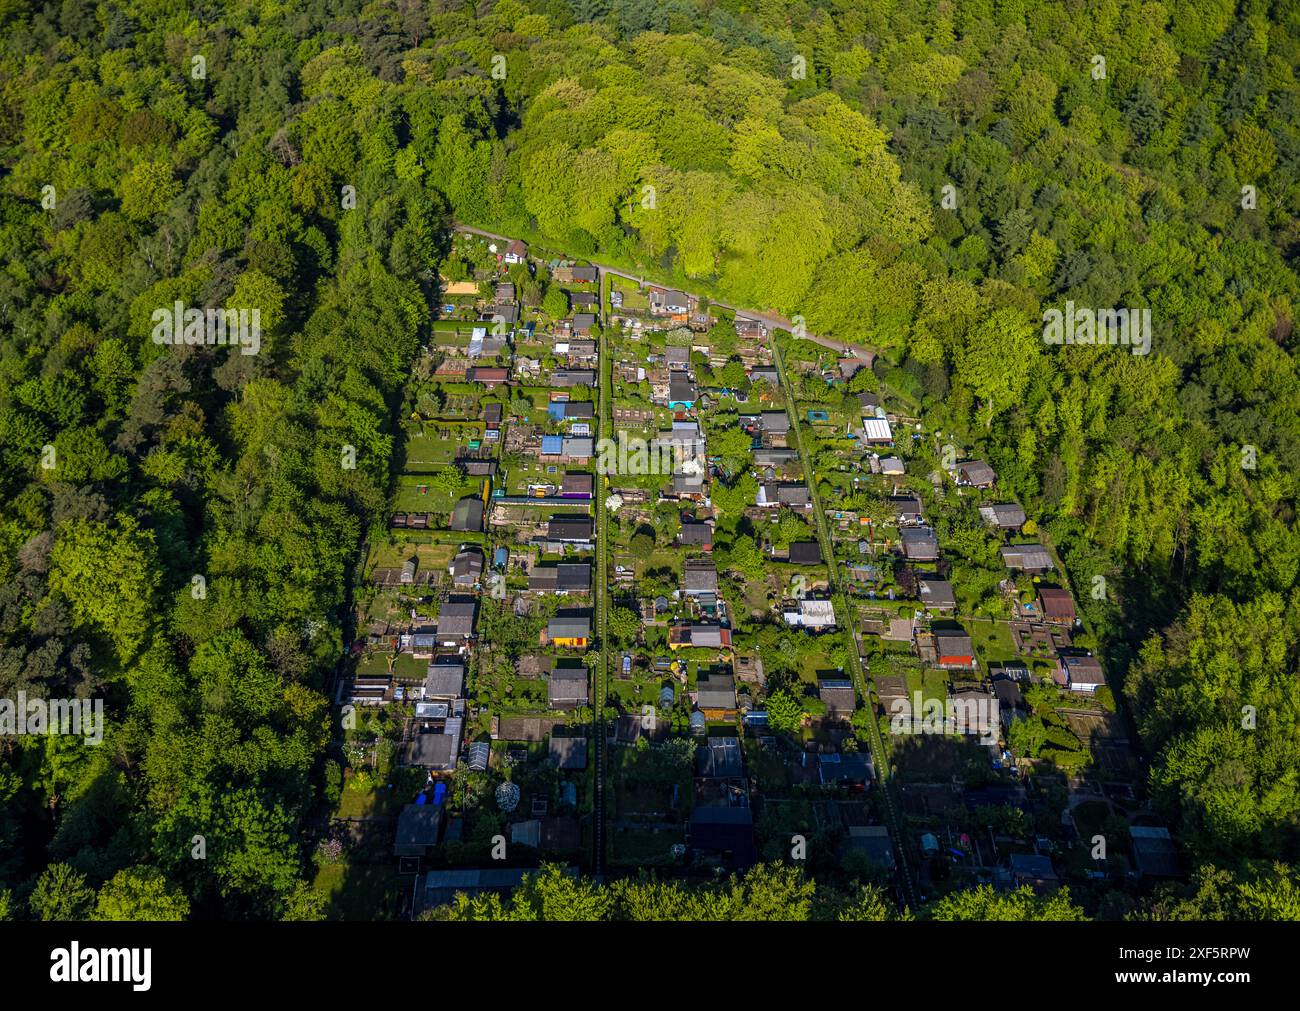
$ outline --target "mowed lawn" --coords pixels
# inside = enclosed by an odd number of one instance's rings
[[[483,438],[484,426],[480,421],[446,422],[432,421],[407,425],[407,439],[405,445],[407,470],[423,472],[450,464],[459,456],[470,450],[470,443]]]
[[[660,831],[619,827],[610,834],[612,846],[611,863],[618,866],[634,866],[671,863],[675,860],[671,849],[674,844],[685,842],[682,830],[664,825]]]
[[[978,659],[985,665],[991,662],[998,663],[1016,659],[1017,655],[1009,624],[1002,621],[992,621],[971,619],[963,622],[970,632]]]
[[[798,669],[800,679],[807,684],[816,685],[819,675],[823,677],[837,677],[841,675],[836,665],[832,663],[830,657],[819,648],[805,648],[800,651]],[[847,672],[841,676],[848,677]]]
[[[318,871],[313,885],[327,896],[327,918],[334,920],[350,920],[361,921],[394,920],[406,912],[415,875],[398,873],[396,866],[363,864],[332,864],[323,866]]]
[[[457,550],[457,544],[450,542],[416,542],[399,540],[394,543],[388,544],[376,545],[374,552],[374,566],[380,568],[399,568],[412,556],[418,557],[418,570],[446,570]]]
[[[945,672],[933,669],[914,669],[907,672],[907,686],[909,702],[916,692],[921,691],[923,704],[932,699],[938,700],[941,704],[945,702],[948,696],[948,679]]]
[[[455,504],[460,498],[470,495],[480,495],[482,490],[479,479],[465,480],[456,493],[449,493],[428,477],[409,475],[399,476],[394,502],[396,511],[412,513],[426,513],[445,514],[438,517],[437,525],[441,526],[448,522]]]
[[[611,288],[622,293],[622,309],[628,312],[646,312],[649,308],[649,302],[648,295],[640,290],[635,283],[616,278],[611,276]]]

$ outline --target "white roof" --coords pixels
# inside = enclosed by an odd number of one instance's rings
[[[863,426],[865,437],[870,440],[892,441],[892,432],[888,421],[883,418],[863,418]]]
[[[784,611],[784,618],[786,623],[795,626],[801,625],[815,627],[821,627],[835,624],[835,619],[833,603],[827,600],[805,600],[800,601],[800,609],[796,611]]]

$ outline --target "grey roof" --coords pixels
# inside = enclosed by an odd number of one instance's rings
[[[422,733],[414,736],[406,747],[404,757],[405,764],[440,771],[446,771],[454,768],[459,744],[459,735],[442,733]]]
[[[446,663],[430,664],[427,670],[424,686],[425,697],[431,699],[439,698],[454,699],[462,697],[465,669],[464,663]]]
[[[472,601],[448,601],[443,604],[440,610],[437,624],[439,636],[455,635],[468,636],[473,635],[476,611],[476,604]]]
[[[936,649],[939,656],[963,656],[974,657],[972,638],[963,631],[942,629],[934,632]]]
[[[760,486],[758,500],[769,505],[777,504],[791,506],[803,506],[810,503],[810,495],[806,486],[799,482],[788,483],[766,482]]]
[[[565,473],[561,481],[560,488],[561,494],[591,494],[594,489],[594,475],[580,471],[570,471]]]
[[[940,608],[952,608],[956,606],[955,596],[952,583],[946,580],[932,579],[920,579],[919,584],[919,598],[925,606]]]
[[[760,424],[763,431],[775,433],[785,433],[789,431],[790,425],[788,414],[784,411],[765,411],[760,414]]]
[[[429,847],[437,844],[443,813],[443,809],[441,805],[411,803],[404,806],[398,818],[394,848],[394,856],[423,856]]]
[[[548,625],[548,634],[552,639],[559,638],[586,638],[591,636],[591,621],[589,616],[561,616],[557,615],[551,619]]]
[[[684,522],[681,527],[680,540],[682,544],[711,544],[713,536],[713,528],[712,524],[701,522]]]
[[[450,526],[451,530],[481,532],[483,527],[484,507],[483,502],[475,497],[466,497],[457,502],[451,517]]]
[[[587,740],[583,738],[562,738],[551,736],[548,746],[548,754],[550,759],[555,762],[560,769],[567,770],[580,770],[586,768],[588,755]],[[584,699],[585,697],[585,682],[584,684]]]
[[[727,675],[714,675],[706,679],[697,680],[697,707],[702,708],[735,709],[737,702],[734,677]],[[692,643],[697,644],[693,633]]]
[[[818,564],[823,560],[819,544],[814,541],[796,541],[789,544],[788,560],[794,564]]]
[[[889,504],[895,515],[899,517],[910,516],[922,516],[922,502],[917,496],[891,496],[888,500]]]
[[[1032,570],[1037,569],[1046,570],[1054,567],[1051,558],[1047,551],[1039,544],[1001,546],[999,550],[1004,563],[1008,568]]]
[[[837,712],[850,712],[856,708],[856,693],[851,680],[837,678],[833,679],[819,679],[818,684],[818,696],[831,709]]]
[[[990,484],[994,482],[996,478],[994,470],[984,461],[973,460],[960,463],[957,468],[958,476],[974,485]]]
[[[761,466],[778,465],[796,460],[798,455],[795,449],[787,447],[767,447],[753,450],[752,456],[755,464]]]
[[[622,744],[633,744],[640,739],[642,731],[642,717],[636,714],[626,714],[618,717],[615,723],[615,742]]]
[[[675,494],[701,494],[705,486],[705,480],[703,475],[680,472],[672,475],[672,489]]]
[[[1106,683],[1105,675],[1099,660],[1094,656],[1066,656],[1061,658],[1061,662],[1071,684],[1092,685],[1102,685]]]
[[[570,704],[585,704],[588,699],[588,673],[586,667],[556,667],[549,674],[547,687],[548,701],[551,705]]]
[[[593,531],[593,522],[589,517],[567,516],[554,516],[548,521],[547,536],[548,540],[569,541],[586,541],[591,539]]]
[[[543,591],[563,591],[574,592],[591,590],[591,566],[589,562],[561,563],[554,565],[537,566],[530,571],[529,578],[529,589]]]
[[[1025,523],[1027,518],[1024,509],[1016,503],[997,503],[981,506],[978,511],[987,524],[1010,529],[1017,529]]]
[[[560,386],[593,385],[595,381],[595,371],[590,369],[554,369],[551,374],[551,382],[553,386]]]
[[[683,582],[685,590],[689,593],[716,592],[719,585],[716,567],[712,561],[702,560],[689,560],[685,563]]]
[[[1005,676],[994,677],[992,686],[1000,707],[1006,714],[1025,708],[1023,693],[1019,685],[1009,677]]]
[[[909,558],[926,559],[936,558],[938,554],[938,546],[937,539],[933,531],[927,528],[908,528],[901,531],[901,540],[905,556]]]
[[[723,631],[730,635],[730,629],[722,626],[703,623],[693,623],[686,627],[689,634],[688,646],[699,648],[723,648]]]
[[[454,580],[461,582],[476,582],[482,574],[485,562],[483,554],[477,549],[468,549],[458,553],[453,560],[451,571]]]
[[[697,399],[697,389],[692,381],[681,379],[674,379],[670,381],[669,396],[670,401],[692,402]]]
[[[558,567],[553,565],[538,565],[531,569],[528,576],[528,587],[529,591],[552,592],[558,589]]]
[[[558,573],[557,588],[561,590],[582,591],[591,589],[591,564],[586,562],[579,563],[559,563],[557,567]]]
[[[573,326],[575,330],[584,330],[589,329],[596,324],[596,318],[593,313],[576,313],[573,318]]]

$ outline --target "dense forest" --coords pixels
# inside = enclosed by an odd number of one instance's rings
[[[158,916],[319,917],[321,900],[304,882],[331,727],[324,687],[342,654],[359,547],[386,507],[403,384],[423,340],[452,220],[523,236],[741,304],[802,317],[811,332],[878,348],[877,377],[916,401],[928,424],[986,458],[1060,550],[1075,585],[1106,587],[1084,604],[1150,764],[1150,788],[1195,862],[1214,866],[1158,909],[1246,889],[1300,855],[1300,397],[1293,316],[1300,291],[1300,7],[1280,1],[790,0],[552,0],[129,4],[0,4],[0,693],[108,699],[104,746],[48,735],[0,743],[0,916],[44,918]],[[151,341],[153,311],[175,304],[261,306],[260,353]],[[1043,311],[1067,304],[1151,309],[1152,351],[1042,343]]]

